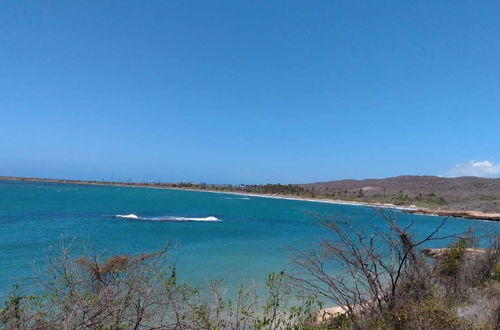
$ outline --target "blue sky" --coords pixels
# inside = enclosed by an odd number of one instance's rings
[[[56,177],[61,178],[223,182],[227,183],[304,182],[347,178],[365,178],[415,174],[500,176],[500,1],[66,1],[0,1],[0,175]]]

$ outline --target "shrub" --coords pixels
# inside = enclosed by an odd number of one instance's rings
[[[500,263],[496,263],[491,273],[491,278],[492,280],[500,282]]]
[[[441,261],[441,270],[443,275],[448,276],[455,276],[459,270],[461,262],[463,258],[465,250],[467,247],[467,243],[465,239],[459,239],[455,244],[450,247],[446,253],[445,257]]]

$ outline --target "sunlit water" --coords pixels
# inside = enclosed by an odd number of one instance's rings
[[[49,246],[57,245],[62,237],[90,242],[96,250],[112,254],[134,253],[155,251],[170,243],[173,262],[177,265],[178,278],[196,285],[206,285],[209,281],[223,279],[226,286],[234,287],[243,282],[254,282],[261,287],[268,273],[285,269],[293,273],[295,266],[289,261],[293,249],[304,250],[312,248],[321,238],[328,237],[329,233],[314,220],[311,214],[323,218],[334,218],[346,221],[356,228],[371,230],[385,227],[385,222],[373,208],[366,207],[204,192],[109,186],[72,185],[45,183],[0,181],[0,296],[9,291],[13,284],[21,282],[32,274],[34,265],[43,269]],[[500,227],[499,223],[461,219],[449,219],[441,234],[464,232],[470,226],[480,234],[498,234]],[[441,221],[441,217],[409,215],[397,211],[401,225],[413,222],[413,230],[417,237],[429,233]],[[441,246],[444,242],[433,242],[434,246]]]

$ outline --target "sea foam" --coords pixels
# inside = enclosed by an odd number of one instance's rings
[[[128,214],[126,215],[115,215],[115,217],[120,218],[138,219],[140,218],[137,215],[133,214]]]
[[[128,214],[126,215],[115,215],[116,218],[122,218],[138,220],[149,221],[206,221],[204,222],[213,221],[222,221],[216,217],[212,216],[204,217],[186,217],[170,216],[148,217],[141,217],[134,214]]]

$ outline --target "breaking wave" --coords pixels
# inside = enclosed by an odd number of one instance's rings
[[[115,215],[116,218],[124,218],[135,219],[139,219],[139,217],[137,215],[133,214],[129,214],[127,215]]]
[[[222,221],[216,217],[212,216],[204,217],[183,217],[171,216],[149,217],[141,217],[134,214],[128,214],[126,215],[115,215],[114,217],[118,218],[122,218],[138,220],[147,221],[206,221],[204,222],[213,221]]]

